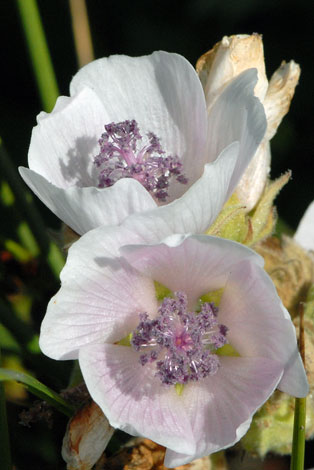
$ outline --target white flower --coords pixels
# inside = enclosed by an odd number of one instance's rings
[[[173,235],[155,245],[140,244],[142,237],[121,227],[100,227],[82,236],[70,249],[66,265],[61,274],[62,287],[51,300],[41,328],[40,345],[44,353],[55,359],[78,359],[86,384],[93,399],[101,408],[112,426],[120,428],[133,435],[145,436],[166,447],[165,465],[171,467],[183,464],[231,445],[238,441],[248,429],[253,414],[268,398],[277,386],[282,391],[298,396],[305,396],[309,388],[297,346],[295,330],[288,313],[283,306],[269,277],[262,269],[263,259],[253,251],[235,242],[204,235],[185,236]],[[154,280],[177,295],[165,294],[157,300]],[[206,296],[199,304],[200,296],[217,294],[222,289],[221,301],[214,306]],[[219,355],[220,348],[227,342],[237,354]]]
[[[246,206],[247,212],[252,209],[262,194],[270,168],[270,160],[271,156],[269,142],[276,132],[281,121],[289,109],[300,74],[300,66],[293,61],[287,63],[283,61],[281,65],[268,82],[265,70],[263,44],[261,35],[254,34],[252,35],[242,35],[226,36],[209,51],[200,58],[196,67],[203,85],[209,113],[213,105],[224,89],[234,78],[244,71],[253,67],[257,69],[258,77],[254,92],[264,105],[267,121],[267,131],[255,155],[236,188],[237,195]]]
[[[29,168],[19,168],[22,177],[35,193],[54,213],[79,234],[101,225],[119,225],[129,214],[146,212],[162,205],[162,217],[172,224],[173,213],[183,212],[184,223],[177,220],[173,232],[203,232],[215,218],[226,200],[230,196],[262,139],[267,125],[263,108],[253,92],[256,82],[256,71],[248,70],[232,81],[219,96],[208,115],[204,93],[199,79],[193,67],[180,55],[156,51],[153,55],[136,58],[118,56],[97,60],[82,68],[73,78],[70,88],[71,97],[59,97],[52,114],[42,113],[38,115],[38,124],[33,130],[28,159]],[[171,174],[166,168],[160,169],[166,156],[171,156],[168,165],[179,166],[182,178],[177,178],[176,167]],[[164,184],[168,196],[165,202],[157,192]],[[135,138],[128,126],[134,121],[137,127]],[[115,146],[114,155],[109,154],[111,146]],[[126,138],[123,142],[119,141],[119,133]],[[139,133],[144,139],[138,139]]]

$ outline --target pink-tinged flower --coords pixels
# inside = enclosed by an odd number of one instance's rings
[[[295,234],[294,238],[301,246],[307,250],[311,250],[314,251],[314,200],[308,207],[303,216],[299,224]]]
[[[208,115],[202,85],[193,67],[181,56],[164,52],[156,52],[151,55],[137,58],[114,56],[95,61],[82,68],[73,78],[70,88],[71,97],[59,97],[52,113],[42,113],[37,117],[38,125],[33,129],[28,158],[29,168],[19,168],[24,180],[41,200],[60,218],[79,234],[101,225],[118,225],[130,214],[153,210],[160,206],[165,210],[161,214],[171,221],[173,211],[184,211],[184,225],[176,217],[175,233],[190,232],[202,232],[210,225],[233,190],[262,139],[267,126],[263,106],[253,95],[258,73],[253,69],[245,72],[232,81],[220,95]]]
[[[263,259],[253,251],[235,242],[203,235],[172,235],[159,244],[152,245],[142,244],[139,236],[121,227],[100,227],[86,234],[70,248],[67,263],[61,274],[62,285],[58,293],[51,299],[41,328],[40,345],[44,353],[55,359],[78,359],[83,375],[92,398],[101,408],[112,426],[137,436],[145,436],[166,447],[165,465],[171,467],[183,464],[231,445],[238,441],[248,429],[254,412],[266,401],[276,387],[295,396],[305,396],[309,388],[297,347],[295,331],[289,315],[283,306],[269,277],[262,268]],[[167,294],[156,296],[155,281],[169,289]],[[220,302],[213,303],[209,294],[218,292],[222,293]],[[221,355],[227,348],[235,353],[229,355]]]

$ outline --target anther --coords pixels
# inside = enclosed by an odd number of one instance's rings
[[[180,184],[187,184],[187,179],[182,172],[182,164],[177,156],[169,155],[165,157],[165,151],[161,148],[160,140],[154,133],[150,132],[147,133],[146,145],[140,146],[139,142],[143,139],[139,131],[138,123],[134,120],[128,120],[118,123],[112,123],[105,125],[105,131],[99,140],[100,152],[94,159],[94,164],[100,169],[98,187],[101,188],[111,186],[117,181],[122,178],[133,178],[137,180],[151,193],[153,197],[162,202],[168,197],[168,190],[170,179],[175,178]]]
[[[215,351],[226,343],[227,327],[217,322],[218,308],[212,303],[203,303],[200,312],[188,312],[187,307],[187,296],[181,292],[176,292],[176,298],[166,297],[159,308],[157,317],[151,320],[146,313],[140,314],[140,321],[132,336],[131,344],[136,351],[140,352],[139,361],[142,366],[156,362],[156,375],[163,383],[168,385],[185,384],[190,381],[196,381],[207,376],[215,374],[218,370],[220,363]]]

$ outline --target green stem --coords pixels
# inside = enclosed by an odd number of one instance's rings
[[[304,470],[305,442],[306,411],[306,397],[302,398],[295,398],[294,424],[293,433],[292,450],[291,459],[290,470]],[[305,348],[304,325],[304,304],[300,302],[299,307],[299,346],[300,354],[305,367]]]
[[[296,398],[295,401],[294,427],[293,434],[293,439],[291,461],[290,470],[304,470],[305,441],[305,430],[306,408],[306,398]]]
[[[42,103],[45,111],[50,112],[52,109],[59,94],[58,87],[51,60],[49,51],[36,0],[17,0],[17,4],[19,11],[29,51]]]
[[[10,449],[9,436],[7,420],[6,406],[5,397],[4,387],[3,383],[0,383],[0,440],[1,444],[0,461],[0,468],[3,470],[11,470],[12,468]],[[1,350],[0,352],[0,367],[1,365]]]

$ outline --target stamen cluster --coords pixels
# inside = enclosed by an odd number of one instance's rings
[[[216,373],[220,365],[218,356],[213,352],[227,343],[227,327],[218,323],[217,318],[218,308],[212,303],[207,302],[202,304],[199,312],[187,312],[187,296],[182,292],[175,293],[176,298],[165,298],[159,308],[157,317],[151,320],[146,313],[140,314],[140,321],[132,336],[131,344],[135,350],[141,352],[146,349],[148,351],[139,355],[139,362],[144,365],[156,362],[156,376],[160,378],[161,382],[167,385],[185,384],[189,381],[195,381]]]
[[[147,133],[147,137],[148,143],[138,150],[138,144],[142,139],[137,122],[134,120],[128,120],[118,123],[112,123],[105,125],[105,131],[99,140],[100,152],[94,159],[95,165],[100,168],[98,188],[111,186],[117,181],[122,178],[136,178],[158,201],[165,201],[168,195],[169,180],[174,176],[179,183],[187,184],[187,179],[182,173],[182,164],[177,156],[163,156],[165,153],[160,144],[160,139],[152,132]]]

